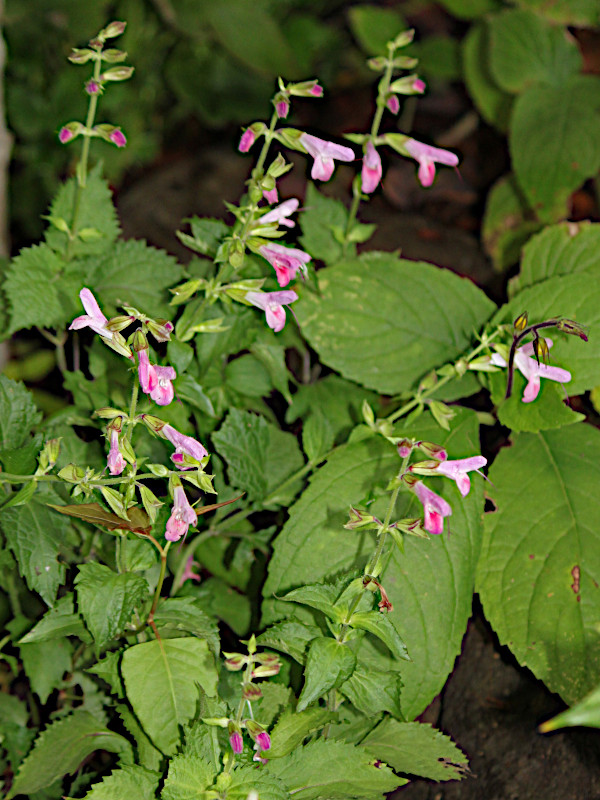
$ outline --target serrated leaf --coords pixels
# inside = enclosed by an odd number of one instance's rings
[[[503,132],[507,131],[514,96],[503,91],[493,79],[489,66],[489,29],[486,21],[481,20],[470,28],[462,43],[463,65],[464,78],[467,89],[477,109],[485,121]]]
[[[348,212],[341,201],[326,197],[319,192],[313,183],[309,182],[306,193],[305,208],[300,223],[302,231],[300,242],[302,246],[313,258],[323,260],[327,265],[337,262],[342,256],[344,250],[334,234],[334,228],[345,228]]]
[[[131,572],[119,574],[103,564],[93,563],[79,564],[79,570],[75,580],[78,607],[95,642],[97,652],[121,632],[130,620],[136,607],[140,606],[149,596],[149,586],[144,578]]]
[[[203,795],[204,791],[212,785],[216,774],[212,765],[204,759],[192,754],[184,754],[176,756],[170,760],[168,774],[161,793],[161,800],[194,800]]]
[[[371,252],[318,272],[320,296],[304,293],[295,308],[304,334],[324,362],[347,377],[385,394],[394,394],[409,388],[428,371],[461,354],[493,311],[494,305],[473,283],[450,272],[422,262],[416,263],[400,259],[392,254]]]
[[[373,760],[365,751],[350,744],[321,739],[297,750],[286,758],[270,761],[268,765],[268,773],[277,775],[285,784],[295,800],[314,800],[325,797],[331,800],[347,800],[351,798],[364,798],[364,800],[383,800],[383,795],[406,783],[404,779],[396,777],[385,764],[374,765]]]
[[[402,682],[399,674],[395,672],[384,672],[371,668],[367,669],[357,666],[352,675],[339,689],[360,712],[370,717],[378,713],[387,712],[397,717],[402,717],[400,699],[400,693]]]
[[[397,631],[386,614],[378,611],[369,611],[367,612],[358,612],[352,615],[349,624],[353,627],[368,631],[381,640],[390,650],[395,658],[411,661],[406,646],[400,637]]]
[[[580,187],[585,180],[595,175],[600,168],[600,142],[596,135],[600,102],[600,78],[588,75],[574,77],[560,86],[531,86],[516,101],[511,122],[509,144],[515,175],[531,207],[542,222],[550,223],[568,216],[567,202],[571,193]]]
[[[304,664],[308,645],[313,639],[321,635],[321,631],[317,626],[307,624],[294,618],[274,624],[257,637],[257,645],[269,647],[289,655],[299,663]]]
[[[255,718],[266,728],[270,728],[274,721],[285,708],[290,705],[292,690],[283,684],[270,681],[262,681],[261,686],[262,697],[254,704],[255,714]]]
[[[497,15],[490,17],[488,21],[490,36],[490,69],[495,80],[502,89],[509,92],[518,93],[530,86],[544,84],[560,85],[566,81],[569,76],[577,74],[581,67],[581,56],[574,39],[559,27],[553,26],[541,16],[525,9],[508,9]]]
[[[133,739],[135,746],[137,761],[145,766],[146,769],[160,771],[163,763],[163,757],[159,750],[156,749],[142,728],[138,720],[128,706],[124,703],[116,703],[115,709],[122,721],[125,728]]]
[[[29,679],[32,689],[38,696],[42,704],[45,704],[49,696],[54,689],[61,687],[65,673],[72,669],[72,657],[73,647],[67,639],[60,639],[20,645],[20,654],[26,675]]]
[[[302,711],[312,702],[323,696],[330,689],[338,687],[350,677],[356,665],[356,657],[353,651],[347,646],[329,637],[317,637],[310,643],[307,655],[305,671],[305,682],[298,701],[297,710]]]
[[[333,430],[328,420],[320,410],[316,409],[314,413],[309,417],[303,425],[302,432],[302,440],[303,448],[310,462],[318,463],[329,451],[333,447],[334,439]]]
[[[560,694],[566,702],[573,703],[595,687],[600,666],[600,642],[594,626],[600,614],[600,602],[596,585],[600,580],[600,558],[597,543],[596,521],[600,518],[600,503],[596,487],[600,478],[600,431],[581,423],[564,429],[533,434],[516,434],[511,447],[501,450],[490,471],[490,494],[498,510],[486,516],[485,534],[478,576],[478,588],[486,615],[503,644],[507,644],[521,664],[530,668],[551,690]]]
[[[258,771],[250,764],[233,770],[232,780],[227,790],[227,800],[247,800],[249,794],[254,790],[257,794],[260,800],[290,800],[290,796],[283,782],[273,775],[266,774],[265,770]]]
[[[76,517],[94,525],[103,527],[111,531],[116,530],[128,530],[146,534],[150,533],[152,527],[148,515],[143,511],[135,506],[127,510],[129,521],[107,511],[99,503],[83,503],[77,504],[60,506],[48,504],[52,508],[64,515]]]
[[[11,380],[4,375],[0,375],[0,451],[9,450],[20,448],[29,435],[31,429],[41,420],[41,415],[34,402],[31,394],[22,383]]]
[[[340,622],[344,614],[343,610],[335,607],[335,602],[339,592],[333,585],[327,584],[307,584],[291,591],[279,599],[288,602],[294,602],[314,608],[322,612],[336,622]]]
[[[458,653],[471,610],[475,566],[480,546],[483,493],[482,483],[474,480],[468,497],[462,500],[455,485],[444,482],[434,487],[452,504],[451,535],[433,537],[428,542],[407,537],[404,554],[394,552],[381,579],[392,603],[402,609],[402,613],[392,612],[389,617],[407,647],[413,662],[398,662],[383,652],[369,647],[368,636],[361,643],[361,661],[366,650],[371,654],[368,664],[378,669],[399,671],[403,681],[403,710],[408,720],[421,713],[441,689]],[[369,438],[337,449],[324,466],[320,468],[299,500],[290,510],[288,520],[275,542],[264,592],[263,623],[268,624],[290,613],[288,606],[272,599],[295,586],[347,572],[365,564],[374,544],[364,543],[361,537],[352,538],[343,528],[349,506],[370,494],[376,486],[385,486],[398,469],[398,457],[395,448],[381,440]],[[403,434],[427,441],[435,440],[447,449],[452,459],[479,452],[478,425],[472,412],[460,409],[449,434],[442,431],[425,415],[413,426],[403,428]],[[402,492],[394,517],[416,517],[423,511],[413,495]],[[373,504],[373,514],[385,513],[385,497]]]
[[[361,744],[372,755],[385,761],[397,772],[418,776],[436,781],[460,780],[468,770],[466,757],[450,738],[427,724],[417,723],[404,723],[389,718],[382,721],[364,740]]]
[[[108,684],[113,694],[117,697],[121,699],[125,697],[122,680],[120,675],[119,666],[122,653],[119,651],[108,651],[102,659],[91,666],[86,671],[98,676]]]
[[[186,220],[190,225],[192,233],[191,237],[185,234],[177,233],[178,236],[185,245],[194,251],[213,258],[217,255],[218,246],[229,232],[229,227],[221,220],[213,218],[204,218],[194,217]]]
[[[109,730],[88,712],[75,710],[72,714],[48,725],[35,742],[32,750],[24,761],[14,782],[10,794],[11,798],[19,794],[32,794],[48,786],[63,775],[75,773],[81,762],[97,749],[115,753],[131,755],[131,746],[125,738]]]
[[[297,713],[288,707],[271,730],[271,747],[265,754],[269,759],[285,757],[297,747],[303,743],[304,739],[322,729],[334,716],[332,712],[326,708],[314,707]]]
[[[289,375],[285,361],[285,348],[280,345],[271,345],[260,342],[255,342],[250,349],[252,353],[263,365],[267,370],[274,388],[282,394],[288,403],[292,403],[292,397],[289,391]]]
[[[12,333],[18,330],[38,326],[61,326],[64,322],[64,312],[59,292],[59,285],[56,280],[65,264],[47,244],[42,244],[23,249],[15,259],[6,268],[3,289],[10,304],[10,321],[8,333]]]
[[[167,755],[173,755],[179,743],[179,727],[195,716],[199,693],[198,684],[210,697],[216,694],[217,674],[213,657],[209,650],[207,642],[196,638],[178,638],[159,641],[153,641],[133,646],[125,651],[122,662],[122,673],[126,688],[127,697],[146,732],[158,748]]]
[[[157,627],[188,632],[199,638],[207,641],[215,655],[219,655],[220,645],[219,631],[215,620],[206,614],[198,599],[191,597],[175,597],[163,600],[157,608],[154,619]]]
[[[88,643],[90,638],[81,618],[74,608],[74,596],[71,592],[59,599],[53,608],[49,609],[34,627],[20,640],[19,644],[45,641],[68,636],[75,636]]]
[[[35,498],[28,504],[10,508],[0,513],[0,524],[10,548],[18,562],[20,574],[24,577],[29,588],[39,593],[49,607],[54,605],[58,588],[65,580],[65,566],[58,561],[60,550],[67,536],[70,525],[68,521],[52,513],[46,505]]]
[[[132,796],[139,800],[151,800],[155,797],[160,775],[141,766],[135,766],[131,765],[115,770],[109,775],[103,778],[101,782],[94,784],[89,792],[85,795],[84,800],[131,800]]]

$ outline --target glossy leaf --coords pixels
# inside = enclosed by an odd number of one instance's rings
[[[302,711],[312,702],[326,694],[329,689],[337,688],[350,677],[356,665],[356,656],[350,648],[329,637],[318,637],[310,643],[307,655],[305,671],[305,682],[297,706],[298,711]]]
[[[309,736],[319,731],[332,719],[333,713],[325,708],[315,707],[296,713],[288,707],[283,713],[270,732],[271,738],[271,747],[264,755],[270,759],[284,757],[290,753],[297,747]]]

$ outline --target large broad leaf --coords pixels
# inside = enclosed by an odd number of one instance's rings
[[[475,569],[480,543],[483,496],[481,482],[475,479],[469,497],[463,500],[454,485],[446,482],[436,486],[451,503],[454,512],[450,520],[451,533],[424,541],[407,537],[404,555],[395,549],[382,580],[391,600],[402,611],[390,613],[389,618],[406,644],[412,662],[394,661],[384,649],[369,648],[375,669],[400,671],[404,685],[402,696],[403,713],[409,718],[418,715],[441,689],[458,653],[470,611]],[[290,518],[274,543],[274,550],[264,591],[264,614],[266,623],[289,614],[289,604],[273,599],[296,586],[320,580],[364,566],[374,547],[373,539],[359,534],[350,535],[343,528],[350,507],[369,495],[375,486],[385,487],[400,465],[397,454],[391,445],[377,437],[339,448],[313,477],[309,487],[290,511]],[[477,422],[472,412],[461,410],[454,419],[451,433],[443,432],[426,417],[419,428],[405,429],[408,435],[445,444],[452,459],[473,454],[479,450]],[[402,492],[394,516],[415,517],[422,513],[422,507],[411,494]],[[375,503],[375,514],[385,514],[386,498]],[[366,640],[361,643],[360,657],[368,646]]]
[[[20,253],[6,268],[3,289],[10,304],[10,321],[8,333],[35,326],[58,326],[64,323],[65,314],[63,308],[59,279],[60,271],[64,264],[60,257],[45,243],[22,249]]]
[[[81,618],[75,611],[73,593],[69,593],[59,599],[54,607],[48,611],[30,631],[20,640],[19,644],[25,644],[52,640],[69,636],[76,636],[87,642],[91,641]]]
[[[490,472],[491,485],[489,491],[498,510],[487,516],[478,580],[478,587],[486,614],[503,644],[507,644],[519,660],[569,703],[578,700],[597,683],[600,666],[600,641],[596,628],[600,613],[600,547],[598,527],[600,504],[598,489],[600,478],[600,432],[588,425],[580,424],[563,430],[515,436],[512,446],[501,451]]]
[[[53,606],[58,588],[65,579],[65,566],[57,560],[60,549],[66,539],[70,525],[68,520],[52,512],[46,504],[33,499],[30,503],[10,508],[0,514],[0,524],[10,547],[18,562],[20,574],[24,577],[30,589],[38,592],[49,607]]]
[[[509,142],[514,171],[525,196],[540,220],[547,223],[557,221],[568,215],[567,201],[569,197],[586,179],[594,176],[600,167],[600,140],[597,135],[600,103],[600,78],[588,75],[574,77],[559,86],[532,86],[517,99],[512,116]]]
[[[257,770],[253,765],[249,764],[236,769],[232,772],[231,781],[226,791],[227,800],[247,800],[248,796],[252,797],[252,790],[260,800],[291,800],[290,795],[286,789],[285,784],[273,775],[266,774],[265,770]]]
[[[494,267],[497,271],[503,271],[519,261],[522,247],[530,236],[540,229],[540,223],[532,219],[533,215],[528,209],[525,199],[515,180],[514,175],[510,174],[502,177],[494,184],[488,194],[483,224],[482,237],[487,252],[492,259]]]
[[[57,639],[27,644],[20,644],[20,654],[24,669],[30,683],[32,691],[37,694],[42,704],[45,704],[53,690],[62,686],[65,674],[72,670],[72,662],[73,648],[68,639]]]
[[[344,230],[347,222],[348,213],[343,203],[333,198],[327,197],[319,192],[313,183],[308,183],[305,203],[306,208],[301,217],[300,222],[302,233],[300,240],[302,247],[310,253],[312,257],[323,261],[327,264],[332,264],[338,261],[344,252],[342,246],[334,234],[335,229]]]
[[[41,414],[36,407],[31,394],[23,384],[11,380],[4,375],[0,375],[0,457],[3,450],[13,450],[20,447],[28,436],[32,427],[40,421]]]
[[[517,9],[504,11],[500,14],[490,18],[488,22],[490,34],[490,64],[492,75],[499,86],[506,91],[519,93],[529,86],[541,83],[558,84],[563,83],[570,75],[577,74],[581,67],[581,56],[574,39],[566,36],[563,30],[550,24],[541,16],[529,11]]]
[[[471,27],[462,44],[464,80],[469,93],[483,119],[503,132],[507,130],[513,98],[510,94],[503,91],[494,80],[489,69],[489,31],[486,21],[481,21]]]
[[[168,755],[174,754],[180,741],[179,726],[189,721],[195,714],[199,694],[198,685],[210,696],[216,695],[217,674],[213,657],[206,641],[195,638],[179,638],[166,640],[146,642],[127,649],[122,660],[122,674],[125,682],[127,697],[146,732],[161,751]]]
[[[328,722],[332,719],[333,713],[326,708],[320,707],[315,707],[296,713],[288,706],[271,731],[271,746],[267,754],[269,759],[285,757],[303,742],[308,736],[320,730]]]
[[[134,797],[138,800],[153,800],[156,795],[156,790],[160,775],[141,766],[125,766],[120,769],[114,771],[100,782],[93,785],[91,789],[85,796],[84,800],[130,800]]]
[[[388,718],[381,722],[361,743],[374,757],[382,759],[392,766],[397,772],[424,777],[434,781],[461,780],[468,762],[461,750],[446,736],[429,725],[418,723],[403,723]]]
[[[161,793],[161,800],[193,800],[203,796],[204,791],[212,785],[215,777],[214,767],[206,760],[196,755],[190,754],[182,754],[169,761],[168,775]]]
[[[538,9],[546,19],[566,25],[573,25],[579,27],[598,27],[600,23],[600,8],[596,0],[554,0],[550,3],[545,0],[517,0],[519,6],[531,9]]]
[[[130,744],[125,738],[109,730],[88,712],[75,710],[72,714],[49,725],[38,737],[32,750],[23,763],[10,791],[10,797],[21,794],[29,795],[46,787],[65,774],[72,774],[79,766],[81,762],[96,750],[104,750],[132,757]]]
[[[349,744],[329,740],[321,739],[300,749],[295,750],[290,756],[270,761],[267,768],[268,772],[277,776],[285,783],[294,800],[315,800],[324,796],[332,800],[348,800],[348,798],[363,798],[370,800],[375,800],[406,782],[402,778],[397,778],[385,764],[375,765],[374,760],[361,749]]]
[[[305,673],[305,683],[299,698],[297,709],[301,712],[312,702],[325,695],[330,689],[338,687],[350,677],[356,665],[356,657],[353,651],[347,646],[330,637],[321,636],[314,639],[310,644],[307,655]]]
[[[382,393],[393,394],[409,388],[426,372],[461,354],[493,311],[494,305],[473,283],[450,272],[422,262],[409,262],[388,253],[368,253],[359,258],[348,260],[318,272],[320,295],[305,293],[295,307],[305,336],[324,362],[344,375]]]
[[[518,292],[508,304],[501,308],[494,321],[511,323],[524,311],[528,312],[530,323],[540,322],[546,319],[561,316],[572,319],[594,330],[600,321],[600,282],[591,278],[592,272],[554,277]],[[571,373],[572,380],[563,385],[569,395],[577,395],[600,384],[600,337],[591,336],[587,343],[576,336],[566,335],[550,328],[542,333],[554,342],[550,352],[550,363],[565,368]]]
[[[525,246],[519,274],[510,283],[510,296],[514,295],[525,288],[549,278],[581,272],[591,273],[594,277],[600,273],[600,224],[587,222],[580,223],[563,223],[549,227],[538,234]]]

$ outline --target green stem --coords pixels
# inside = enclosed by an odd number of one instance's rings
[[[63,479],[56,475],[22,475],[0,472],[0,483],[4,482],[13,484],[25,483],[29,481],[64,482]],[[100,479],[87,482],[90,486],[113,485],[130,482],[130,476],[123,478]],[[156,478],[155,474],[148,472],[136,476],[135,480],[152,479]]]
[[[3,572],[6,577],[5,588],[8,595],[13,617],[17,617],[22,614],[22,610],[14,574],[11,570],[7,569]]]
[[[253,169],[248,191],[241,202],[244,203],[246,198],[250,201],[246,209],[246,213],[239,238],[245,244],[249,229],[254,217],[254,213],[258,208],[257,204],[251,201],[252,189],[257,186],[263,175],[263,169],[273,136],[273,134],[278,118],[274,110],[270,123],[268,131],[265,133],[262,148],[257,161],[256,165]]]
[[[131,442],[133,430],[136,421],[134,421],[139,393],[139,386],[138,381],[134,378],[129,411],[129,416],[128,429],[126,435],[128,441]]]
[[[167,555],[171,545],[169,540],[163,549],[153,537],[147,537],[151,539],[159,551],[161,560],[161,565],[159,577],[150,611],[145,624],[153,626],[154,621],[154,616],[159,600],[166,573],[167,559]]]

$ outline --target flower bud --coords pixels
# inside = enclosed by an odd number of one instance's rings
[[[388,109],[392,114],[397,115],[400,108],[400,104],[397,96],[393,94],[388,97],[386,104]]]
[[[38,457],[39,471],[44,473],[53,468],[57,460],[60,449],[60,444],[62,437],[47,440],[44,446]]]
[[[230,243],[228,253],[228,261],[234,269],[238,269],[243,266],[245,253],[245,249],[243,243],[238,239],[236,239]]]
[[[127,140],[120,128],[115,128],[109,135],[109,140],[119,148],[126,146]]]
[[[261,665],[256,667],[252,670],[251,677],[254,678],[259,678],[270,677],[278,674],[281,667],[280,663],[276,663],[278,664],[272,666],[266,665]]]
[[[387,59],[382,56],[371,58],[367,60],[367,65],[371,70],[375,71],[380,72],[384,71],[387,65]]]
[[[228,727],[230,745],[234,754],[238,755],[242,753],[244,747],[243,740],[240,728],[232,721],[230,721]]]
[[[107,329],[113,332],[119,332],[129,326],[133,322],[135,321],[135,317],[128,315],[120,315],[108,320],[105,326]]]
[[[86,82],[84,86],[85,90],[88,95],[98,95],[102,93],[102,85],[96,80],[91,79]]]
[[[157,498],[154,494],[145,484],[137,483],[137,487],[138,487],[144,508],[153,524],[155,520],[159,509],[164,503]]]
[[[558,330],[571,335],[575,335],[587,342],[588,338],[586,328],[580,324],[570,319],[559,319],[556,326]]]
[[[275,97],[273,101],[277,115],[278,119],[283,119],[287,118],[289,111],[290,107],[290,103],[288,98],[282,93],[278,93]]]
[[[86,474],[84,469],[73,464],[69,464],[59,471],[58,477],[67,482],[74,483],[78,483],[84,479]]]
[[[59,132],[58,137],[61,144],[65,144],[71,141],[85,131],[85,127],[79,122],[74,121],[66,124],[67,125],[62,126]]]
[[[317,79],[303,81],[298,83],[290,84],[286,87],[290,95],[305,97],[323,97],[323,89],[319,84]]]
[[[117,63],[123,61],[127,58],[127,52],[116,49],[110,48],[103,51],[102,54],[102,60],[103,60],[109,63]]]
[[[115,38],[123,34],[125,30],[127,23],[123,21],[112,21],[103,29],[99,32],[97,39],[106,39]]]
[[[100,81],[107,81],[115,82],[127,80],[131,77],[134,71],[134,67],[130,66],[111,67],[100,75]]]
[[[174,329],[173,323],[164,319],[159,319],[155,320],[147,320],[147,326],[150,332],[158,342],[165,342],[170,340],[170,336]]]
[[[443,447],[434,443],[425,441],[416,442],[416,446],[428,456],[439,461],[445,461],[447,458],[447,452]]]
[[[262,691],[257,685],[250,682],[247,682],[242,684],[242,690],[243,698],[252,702],[257,700],[262,697]]]
[[[403,439],[397,443],[398,453],[400,457],[404,459],[409,457],[413,449],[413,442],[408,439]]]
[[[68,60],[75,64],[86,64],[89,60],[95,56],[94,52],[88,48],[84,48],[80,49],[76,48],[73,48],[72,53],[68,56]]]
[[[349,521],[344,525],[344,529],[351,530],[366,528],[376,528],[379,521],[373,516],[365,513],[356,508],[351,507],[349,513]]]
[[[261,725],[252,719],[246,719],[244,722],[246,729],[253,740],[259,746],[260,750],[266,750],[270,749],[271,743],[269,735]]]
[[[409,535],[416,536],[420,538],[429,538],[429,535],[423,526],[423,520],[420,518],[414,518],[410,519],[403,519],[394,524],[397,529]]]
[[[390,45],[395,49],[404,47],[411,43],[414,39],[415,31],[414,29],[409,29],[402,32],[395,37],[395,39],[388,43],[388,48]]]
[[[238,671],[244,667],[248,661],[247,657],[241,654],[235,653],[226,653],[222,653],[227,657],[224,663],[226,668],[230,671]]]
[[[395,93],[405,95],[409,95],[422,94],[426,88],[425,84],[418,76],[413,74],[414,75],[408,75],[394,81],[390,86],[390,90]]]
[[[128,358],[133,359],[133,355],[124,338],[120,333],[114,331],[112,338],[110,339],[103,337],[103,341],[116,352]]]
[[[93,416],[98,417],[104,419],[113,419],[118,416],[122,416],[122,412],[116,409],[108,407],[103,407],[98,409],[93,412]]]
[[[142,422],[146,425],[151,432],[156,434],[161,435],[162,430],[167,423],[154,416],[147,414],[142,414],[141,417]],[[163,439],[167,437],[162,436]]]
[[[527,310],[518,316],[514,321],[513,326],[515,331],[521,332],[527,327],[528,323],[528,315]]]
[[[137,353],[143,350],[148,350],[149,346],[145,335],[141,329],[137,329],[134,334],[133,341],[133,347],[136,353]]]
[[[536,338],[533,343],[534,354],[536,359],[539,365],[540,362],[547,363],[549,359],[549,350],[548,345],[545,338]]]

